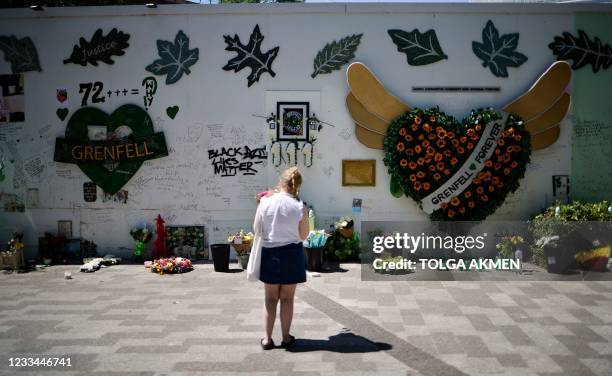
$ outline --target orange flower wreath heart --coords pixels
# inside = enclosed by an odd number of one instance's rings
[[[481,109],[474,111],[460,123],[456,119],[441,112],[436,108],[426,110],[415,108],[391,122],[384,140],[385,162],[392,179],[392,185],[417,201],[433,220],[482,220],[495,211],[503,202],[508,194],[516,190],[530,160],[530,136],[519,117],[512,115],[503,116],[493,109]]]

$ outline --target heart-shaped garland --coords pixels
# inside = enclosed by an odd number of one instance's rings
[[[516,190],[530,160],[530,137],[521,119],[511,114],[504,119],[501,114],[492,109],[481,109],[474,111],[460,123],[456,119],[441,112],[436,108],[424,110],[416,108],[393,120],[384,139],[385,163],[391,176],[393,186],[399,186],[405,194],[417,201],[422,208],[426,205],[431,209],[430,216],[431,220],[482,220],[494,212],[497,207],[502,204],[508,194]]]

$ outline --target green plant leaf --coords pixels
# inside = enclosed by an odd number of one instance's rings
[[[472,49],[475,55],[483,61],[483,67],[488,67],[493,74],[497,77],[508,77],[507,67],[520,67],[528,58],[524,55],[515,51],[518,45],[519,39],[519,33],[505,34],[501,36],[491,20],[489,20],[482,32],[483,43],[472,41]]]
[[[572,69],[579,69],[591,63],[593,72],[597,73],[601,68],[606,69],[612,64],[612,47],[608,44],[604,45],[597,36],[592,41],[589,37],[583,30],[579,30],[577,37],[568,32],[564,32],[562,36],[555,36],[553,42],[548,45],[558,60],[572,60]]]
[[[400,183],[392,176],[391,178],[390,185],[390,191],[393,197],[400,198],[404,193]]]
[[[183,75],[191,72],[189,67],[195,64],[199,58],[199,48],[189,49],[189,38],[180,29],[175,38],[174,42],[161,40],[157,40],[157,46],[160,59],[155,60],[152,64],[148,65],[145,69],[150,72],[157,75],[166,75],[166,84],[172,84],[177,82]]]
[[[345,37],[338,41],[334,41],[325,45],[323,49],[318,52],[313,62],[314,68],[314,72],[310,75],[313,79],[319,74],[328,74],[335,70],[338,70],[356,56],[354,54],[360,42],[360,40],[363,34],[354,34]]]
[[[10,62],[12,73],[20,73],[30,71],[42,71],[39,60],[36,48],[32,40],[28,37],[20,39],[13,35],[9,36],[0,36],[0,48],[3,52],[5,61]]]
[[[391,29],[387,31],[392,40],[396,45],[399,52],[405,53],[407,57],[407,61],[409,65],[417,66],[430,64],[444,59],[448,59],[448,56],[444,54],[435,32],[432,28],[424,33],[420,33],[417,28],[410,32],[397,29]]]

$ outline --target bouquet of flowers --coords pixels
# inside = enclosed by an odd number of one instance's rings
[[[182,273],[190,271],[193,269],[192,263],[189,259],[180,257],[172,257],[170,258],[162,258],[154,260],[151,267],[151,271],[155,273],[159,273],[160,275],[167,274]]]
[[[246,232],[241,228],[240,231],[234,234],[228,233],[228,241],[232,246],[237,253],[241,256],[248,254],[250,251],[254,235],[252,232]]]
[[[329,234],[326,234],[324,230],[317,230],[315,231],[310,231],[307,237],[303,242],[303,246],[307,248],[319,248],[324,247],[328,237],[329,237]]]
[[[501,258],[506,258],[513,259],[515,258],[515,254],[519,246],[523,244],[524,240],[521,236],[517,235],[510,236],[506,236],[502,237],[501,242],[496,245],[496,249],[498,250],[498,256]]]
[[[334,227],[336,231],[346,238],[350,238],[353,234],[354,230],[354,221],[352,217],[348,216],[342,216],[339,221],[335,222]]]
[[[136,242],[134,252],[134,256],[141,256],[144,249],[144,244],[148,242],[152,239],[153,235],[152,229],[150,225],[145,223],[142,223],[135,227],[130,230],[130,234]]]
[[[15,232],[12,239],[8,242],[9,251],[11,251],[15,252],[20,250],[24,248],[24,244],[22,242],[23,237],[23,233]]]

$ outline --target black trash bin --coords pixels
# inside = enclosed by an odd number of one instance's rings
[[[230,244],[212,244],[210,247],[214,265],[214,270],[217,272],[229,272]]]
[[[322,263],[323,247],[311,248],[303,247],[305,255],[306,261],[306,266],[307,270],[311,271],[320,272],[322,268]]]

